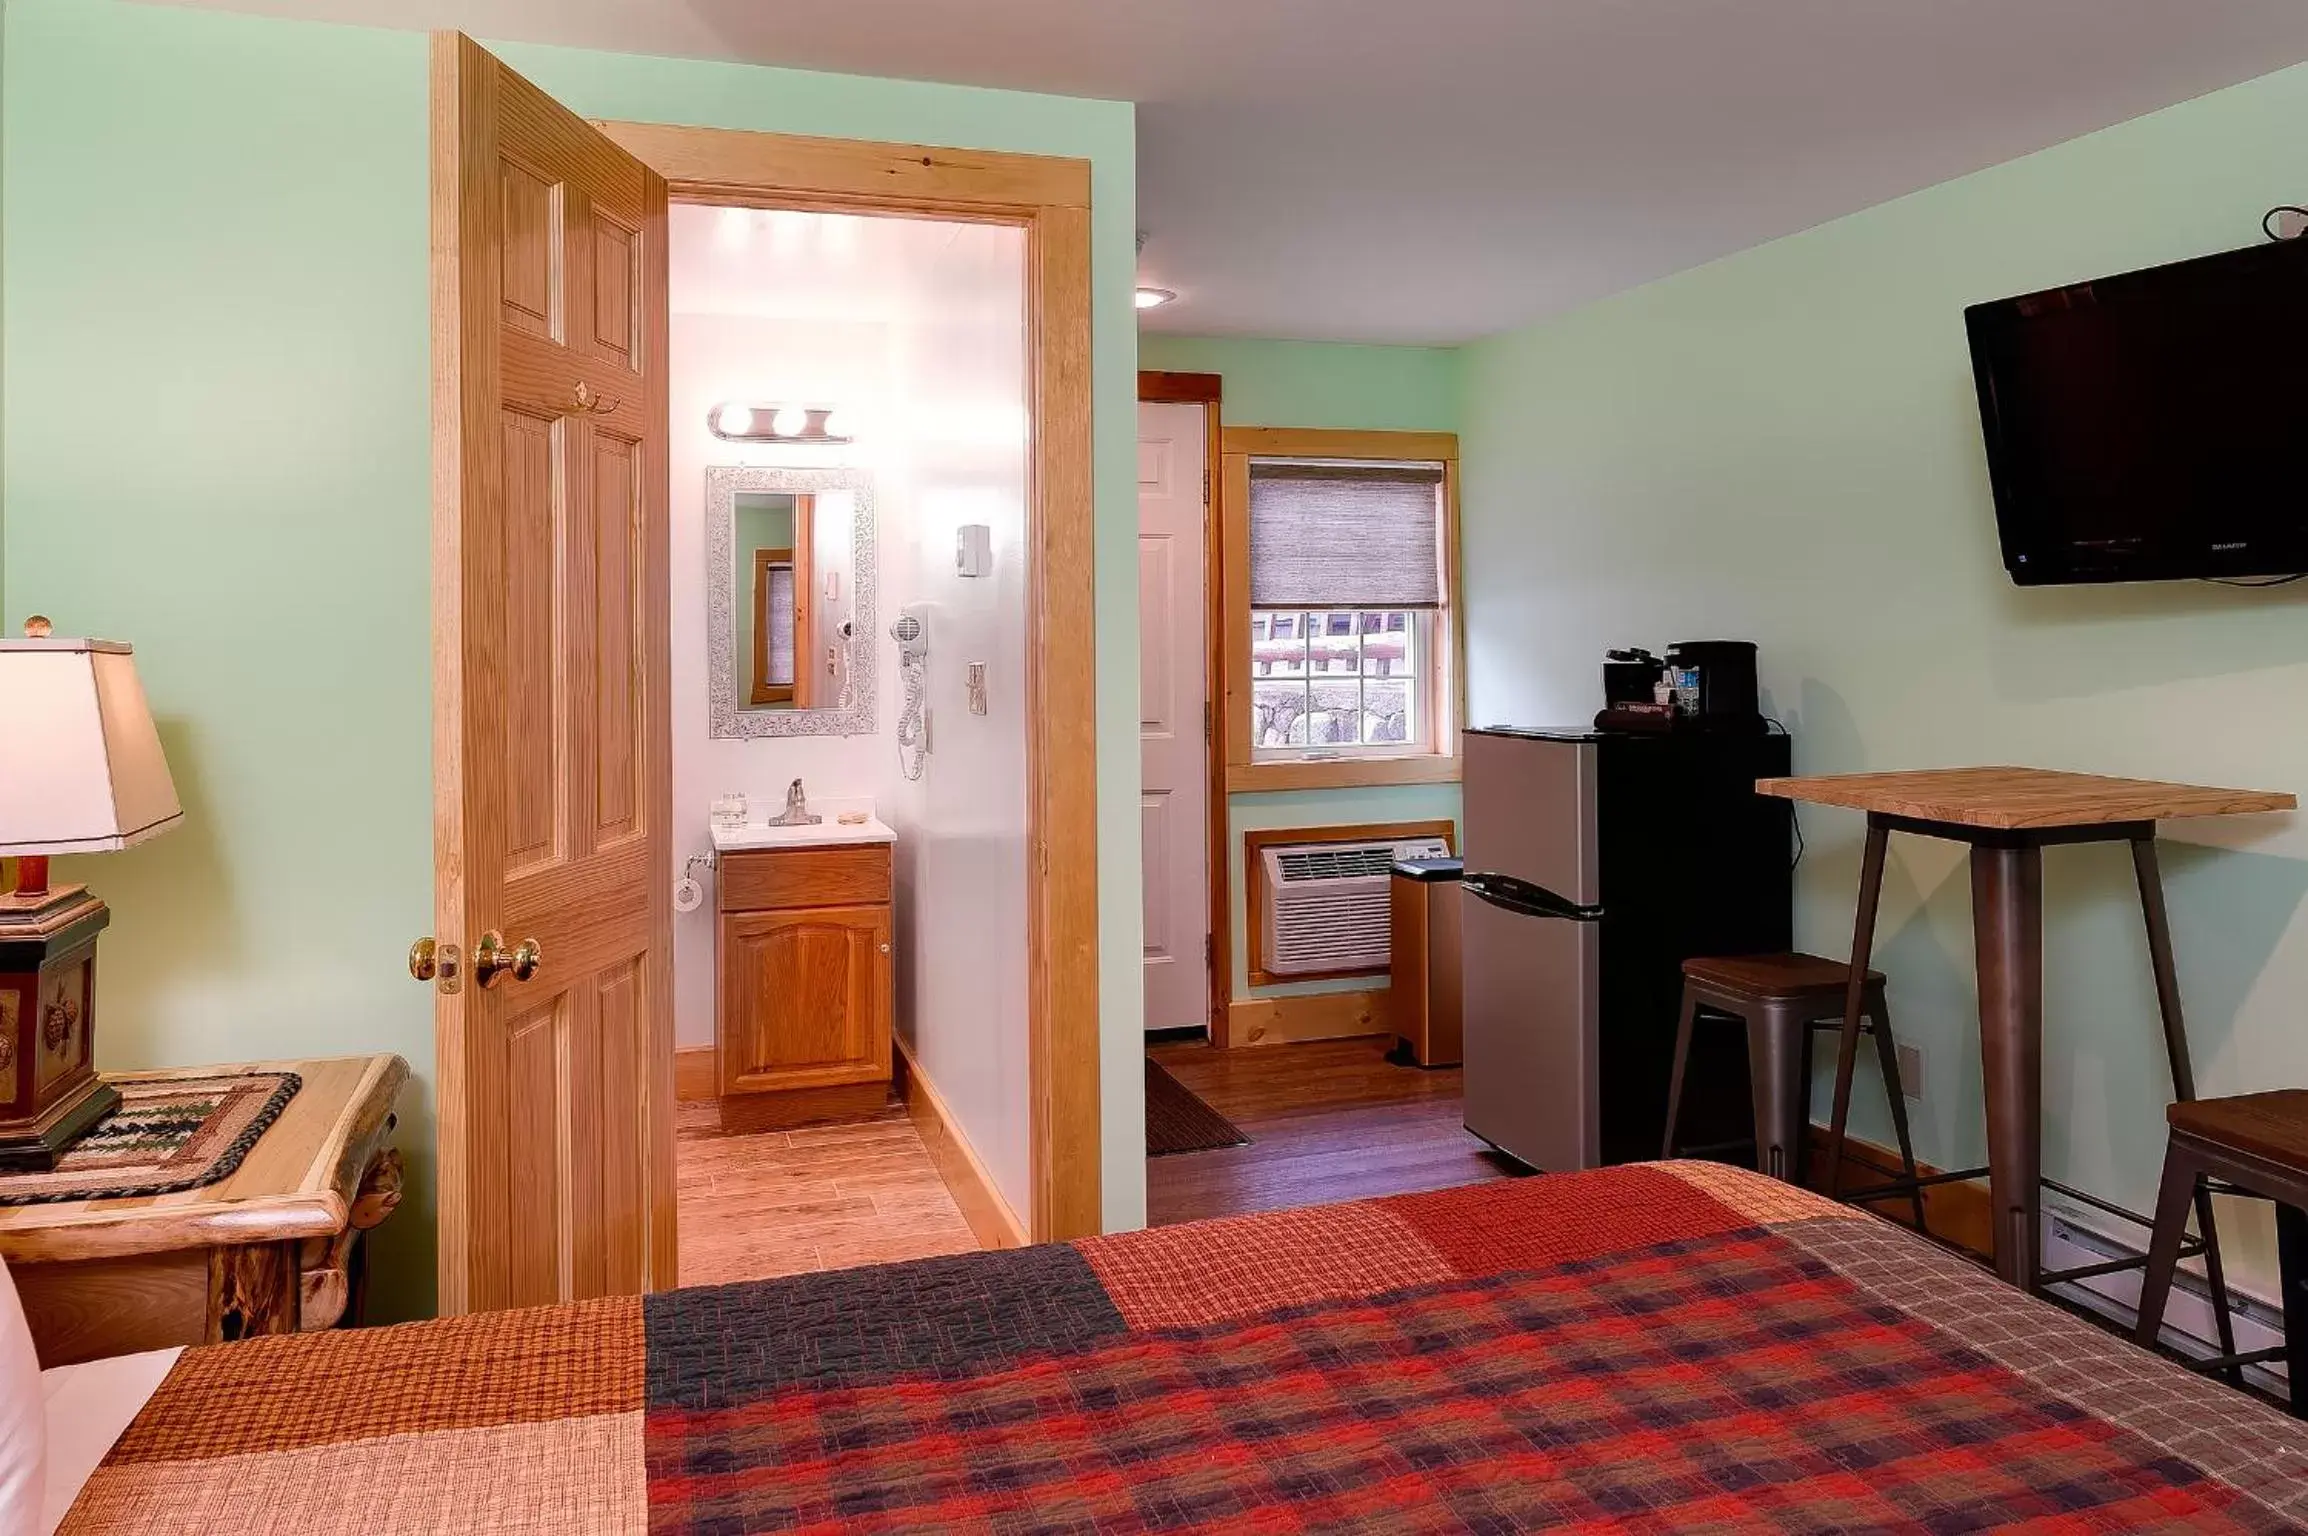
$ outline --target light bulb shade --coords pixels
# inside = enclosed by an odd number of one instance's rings
[[[735,438],[745,436],[753,432],[754,412],[742,404],[728,403],[720,406],[716,414],[716,428],[723,436]]]
[[[784,406],[777,409],[772,417],[770,430],[777,436],[787,438],[800,438],[807,432],[809,424],[809,412],[800,406]]]
[[[84,639],[0,640],[0,842],[0,855],[74,854],[124,848],[166,830],[183,815],[128,644]]]

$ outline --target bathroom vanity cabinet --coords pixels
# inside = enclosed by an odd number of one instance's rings
[[[870,1110],[885,1100],[892,1078],[893,943],[890,845],[880,842],[724,851],[719,862],[717,1041],[723,1116],[767,1124],[789,1124]]]

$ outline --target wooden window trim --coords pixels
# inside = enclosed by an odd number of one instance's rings
[[[1461,582],[1458,439],[1453,433],[1230,427],[1221,432],[1219,629],[1224,649],[1224,777],[1228,793],[1456,782],[1461,778],[1461,742],[1465,713],[1464,621]],[[1361,754],[1332,760],[1254,760],[1248,545],[1249,462],[1255,456],[1439,462],[1444,466],[1442,541],[1444,605],[1437,615],[1435,664],[1429,669],[1428,718],[1445,723],[1428,749],[1392,755]]]
[[[1304,828],[1256,829],[1243,834],[1243,864],[1246,898],[1245,942],[1249,984],[1255,987],[1352,977],[1385,976],[1387,971],[1337,970],[1282,976],[1266,972],[1263,946],[1268,904],[1266,886],[1258,871],[1258,860],[1268,847],[1347,841],[1399,840],[1440,835],[1456,854],[1455,827],[1449,819]]]
[[[1095,617],[1091,165],[1083,159],[605,120],[594,126],[667,180],[671,198],[682,202],[933,217],[1016,225],[1026,232],[1028,382],[1031,435],[1027,524],[1028,938],[1027,1024],[1029,1072],[1030,1234],[1037,1242],[1091,1235],[1102,1230],[1100,1019]]]

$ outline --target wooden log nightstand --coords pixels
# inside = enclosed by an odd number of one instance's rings
[[[241,1064],[197,1070],[206,1076],[294,1072],[302,1084],[229,1175],[205,1186],[168,1194],[0,1206],[0,1251],[19,1290],[43,1368],[141,1350],[332,1327],[359,1307],[360,1235],[382,1222],[399,1202],[400,1154],[387,1145],[408,1065],[394,1054]],[[185,1077],[188,1069],[106,1076],[114,1084]]]

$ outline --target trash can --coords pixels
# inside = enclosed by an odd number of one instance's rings
[[[1401,1040],[1395,1057],[1428,1068],[1461,1064],[1462,1014],[1459,910],[1463,862],[1455,857],[1397,861],[1391,868],[1391,1029]]]

